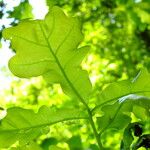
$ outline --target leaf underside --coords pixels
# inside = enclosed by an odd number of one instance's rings
[[[78,109],[62,109],[54,110],[49,108],[45,106],[43,106],[39,109],[38,113],[35,113],[31,110],[24,109],[17,107],[12,108],[8,109],[7,114],[7,115],[2,121],[0,127],[0,147],[8,147],[10,146],[17,141],[19,141],[20,145],[26,144],[27,143],[34,139],[38,136],[46,133],[49,132],[49,128],[48,126],[56,123],[65,121],[69,120],[78,119],[87,119],[87,114],[85,114]],[[5,142],[8,141],[10,142]]]
[[[60,8],[55,6],[49,12],[46,16],[44,20],[35,20],[23,21],[14,27],[8,28],[3,31],[3,37],[11,41],[11,47],[16,51],[16,55],[10,59],[9,63],[9,67],[13,74],[19,77],[26,78],[43,75],[42,76],[46,79],[48,83],[60,83],[62,88],[66,94],[74,96],[83,101],[87,101],[88,98],[91,91],[91,84],[87,72],[81,68],[80,64],[88,51],[89,47],[84,47],[78,48],[79,43],[83,40],[83,36],[81,32],[81,27],[79,21],[75,18],[66,16]]]
[[[26,78],[42,75],[48,83],[59,83],[66,94],[74,96],[81,101],[87,103],[92,87],[87,72],[83,70],[80,65],[89,48],[85,47],[78,48],[79,44],[82,40],[83,36],[82,36],[80,24],[77,19],[66,16],[61,9],[57,7],[53,7],[49,13],[46,16],[44,20],[39,20],[23,21],[17,26],[6,29],[2,32],[5,39],[11,40],[11,47],[16,50],[16,55],[9,60],[9,67],[13,74],[19,77]],[[127,80],[111,84],[99,94],[97,103],[94,111],[101,107],[101,111],[103,112],[103,116],[99,117],[97,122],[99,126],[100,134],[109,127],[119,129],[124,128],[131,120],[130,116],[126,115],[127,112],[132,112],[136,113],[137,107],[135,106],[144,107],[147,111],[150,107],[150,75],[146,69],[143,69],[133,81]],[[62,121],[73,119],[87,119],[87,115],[81,114],[79,110],[68,109],[55,111],[43,106],[37,114],[30,110],[23,109],[18,107],[9,109],[7,116],[2,121],[0,127],[0,147],[8,147],[17,141],[23,144],[28,142],[47,131],[48,132],[46,127],[52,124]],[[129,98],[132,103],[127,103]],[[117,102],[112,104],[111,102]]]
[[[121,81],[117,82],[111,84],[107,87],[99,94],[97,103],[97,107],[99,107],[109,102],[111,103],[112,102],[117,101],[121,103],[122,102],[128,99],[136,99],[136,95],[138,99],[139,98],[145,98],[149,99],[150,97],[150,73],[145,69],[139,72],[139,73],[132,81],[128,80]]]
[[[132,117],[130,115],[131,112],[138,118],[144,122],[149,122],[150,120],[150,114],[149,110],[150,106],[150,75],[146,69],[143,69],[138,75],[138,76],[131,81],[128,80],[126,81],[117,82],[112,84],[102,91],[100,95],[99,94],[99,99],[97,107],[94,110],[94,112],[103,112],[103,114],[101,117],[97,117],[97,121],[99,129],[100,134],[101,134],[108,129],[112,128],[117,130],[125,128],[131,121]]]

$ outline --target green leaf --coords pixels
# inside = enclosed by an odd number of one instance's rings
[[[10,59],[9,63],[9,67],[13,74],[19,77],[27,78],[41,75],[50,83],[60,83],[65,93],[69,95],[74,96],[84,103],[88,98],[91,91],[91,84],[88,75],[86,71],[82,70],[80,64],[88,51],[89,47],[84,47],[78,48],[79,43],[83,40],[83,36],[81,32],[81,27],[79,21],[75,18],[66,16],[61,9],[57,7],[53,7],[49,13],[46,16],[44,20],[39,20],[23,21],[17,26],[5,29],[3,32],[3,37],[6,39],[11,40],[11,44],[12,48],[16,50],[16,55]]]
[[[56,146],[51,146],[50,145],[49,150],[64,150]]]
[[[24,0],[26,1],[20,3],[20,5],[15,7],[13,11],[14,12],[11,12],[9,17],[11,18],[20,19],[18,20],[33,18],[32,11],[32,7],[29,3],[28,0]]]
[[[83,149],[82,144],[81,137],[79,136],[74,136],[70,138],[67,143],[68,143],[70,150],[82,150]]]
[[[48,138],[43,141],[42,142],[40,146],[41,146],[43,150],[48,150],[49,148],[49,146],[54,145],[55,145],[59,142],[58,141],[56,138],[50,137],[52,138]]]
[[[97,118],[97,121],[100,134],[101,134],[107,130],[107,129],[112,128],[117,130],[117,131],[126,127],[131,120],[130,116],[128,116],[124,113],[130,111],[131,111],[131,107],[130,106],[132,105],[128,105],[116,103],[112,105],[107,105],[103,107],[102,108],[101,110],[103,111],[103,115],[102,116]]]
[[[148,99],[138,99],[138,96],[136,100],[134,99],[132,99],[121,102],[122,103],[117,102],[113,104],[109,104],[102,107],[101,110],[103,113],[103,115],[101,117],[97,117],[97,121],[100,134],[100,135],[108,129],[116,129],[117,132],[122,129],[125,129],[127,125],[131,122],[131,113],[132,113],[139,119],[143,122],[145,123],[150,120],[150,114],[149,110],[150,106],[150,100]]]
[[[8,109],[7,114],[7,115],[2,121],[0,127],[0,147],[8,147],[10,146],[17,141],[19,141],[20,145],[21,145],[25,144],[34,139],[38,136],[42,134],[45,134],[50,131],[48,126],[59,122],[76,119],[86,119],[87,117],[87,115],[79,111],[81,110],[77,109],[68,109],[70,108],[64,109],[54,110],[49,108],[45,106],[44,106],[39,109],[38,113],[35,113],[31,110],[24,109],[17,107],[12,108]],[[5,142],[8,141],[10,142]]]
[[[125,130],[124,132],[123,139],[121,142],[121,150],[129,150],[132,143],[134,139],[133,137],[131,128],[132,124],[129,124]]]
[[[19,147],[21,146],[16,147],[12,147],[10,150],[43,150],[38,144],[34,142],[30,142],[30,143],[26,145]]]
[[[92,144],[91,143],[90,148],[92,150],[98,150],[100,149],[96,146],[98,145]]]
[[[103,90],[100,94],[98,98],[97,106],[96,106],[95,110],[104,104],[108,103],[109,102],[113,102],[117,100],[121,102],[122,101],[124,101],[128,99],[137,99],[137,96],[140,99],[145,97],[145,98],[149,99],[150,97],[150,75],[146,69],[143,69],[132,81],[128,80],[118,82],[110,84],[110,85]]]
[[[99,129],[100,134],[101,134],[105,131],[110,128],[114,128],[118,130],[123,129],[130,123],[131,119],[130,114],[131,112],[138,118],[145,122],[150,119],[150,115],[149,111],[150,105],[150,75],[145,68],[138,74],[139,75],[130,82],[128,81],[123,81],[116,83],[114,83],[109,86],[103,91],[102,92],[99,97],[103,102],[103,104],[100,100],[100,105],[93,110],[96,111],[101,111],[103,114],[99,117],[97,117],[97,121]],[[137,112],[138,109],[138,114]]]
[[[133,112],[135,116],[143,121],[148,121],[149,120],[150,122],[150,117],[147,116],[150,116],[150,113],[147,108],[146,110],[144,107],[139,106],[135,105],[137,106],[133,106]],[[150,105],[150,104],[147,103],[147,105]],[[145,102],[146,104],[146,101]]]

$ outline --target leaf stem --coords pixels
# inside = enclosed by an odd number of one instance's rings
[[[95,125],[92,117],[92,113],[90,109],[86,110],[88,111],[89,119],[90,124],[93,130],[93,132],[95,136],[99,149],[100,150],[104,150],[104,149],[100,140],[100,138]]]

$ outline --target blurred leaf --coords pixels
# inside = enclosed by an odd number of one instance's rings
[[[129,150],[132,143],[134,139],[133,135],[132,134],[132,130],[131,130],[134,125],[134,123],[133,125],[132,123],[128,125],[125,130],[123,135],[123,139],[121,143],[121,147],[120,150]]]
[[[137,106],[133,106],[133,112],[135,116],[143,121],[143,122],[146,121],[150,120],[150,117],[148,119],[148,115],[149,117],[150,115],[150,111],[149,113],[148,108],[150,104],[150,103],[146,103],[146,100],[145,102],[147,106],[147,109],[143,108],[145,107]]]
[[[15,148],[11,148],[11,150],[43,150],[38,144],[34,142],[30,142],[30,143],[21,147],[20,146]]]
[[[12,12],[10,13],[9,17],[12,18],[18,19],[21,20],[25,19],[29,19],[33,18],[32,11],[32,7],[29,3],[28,0],[24,0],[26,1],[20,3],[20,5],[16,6]]]
[[[79,136],[74,136],[70,138],[67,143],[68,143],[70,149],[73,150],[82,150],[83,149],[82,144],[81,137]]]
[[[0,147],[8,147],[10,146],[17,141],[19,141],[21,146],[22,145],[25,144],[34,139],[38,136],[42,134],[45,134],[50,131],[49,130],[48,126],[56,123],[68,120],[79,119],[86,119],[87,117],[87,115],[79,111],[79,109],[60,109],[56,111],[45,106],[44,106],[40,108],[37,114],[32,111],[32,110],[23,109],[18,107],[8,109],[7,115],[2,121],[0,127]],[[6,142],[6,140],[9,140],[9,142]]]
[[[63,149],[56,146],[51,146],[50,145],[49,150],[63,150]]]
[[[145,147],[143,148],[149,149],[150,147],[150,134],[145,134],[139,137],[139,138],[134,145],[133,144],[132,150],[136,150],[140,148],[141,147]]]
[[[96,146],[98,145],[92,144],[91,143],[90,148],[92,150],[98,150],[100,149]]]
[[[44,76],[48,83],[60,83],[64,92],[79,99],[83,102],[88,98],[91,91],[91,84],[87,72],[83,70],[80,66],[82,60],[86,54],[89,48],[85,47],[77,48],[78,45],[81,41],[83,37],[80,29],[81,29],[79,21],[75,18],[67,17],[59,7],[53,7],[50,12],[46,15],[45,20],[23,21],[18,26],[5,29],[3,32],[3,38],[11,40],[12,48],[16,50],[16,55],[10,59],[9,63],[9,67],[13,74],[19,77],[25,77],[27,78],[40,75]]]
[[[43,149],[44,150],[49,150],[49,146],[52,145],[56,145],[57,143],[57,139],[55,138],[48,138],[43,141],[42,142],[41,146]]]

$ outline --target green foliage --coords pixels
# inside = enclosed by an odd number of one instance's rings
[[[87,119],[87,115],[85,114],[81,111],[81,112],[77,109],[66,109],[54,110],[49,108],[45,106],[44,106],[39,109],[38,113],[35,113],[31,110],[24,109],[17,107],[16,108],[14,107],[7,110],[7,115],[3,120],[1,123],[0,130],[0,147],[8,147],[15,143],[15,142],[19,141],[20,145],[24,145],[37,137],[42,134],[46,134],[50,131],[49,130],[48,126],[56,123],[68,120],[79,119]],[[8,140],[9,140],[9,142],[5,142]]]
[[[150,147],[150,141],[149,143],[150,139],[150,134],[143,134],[145,135],[140,136],[136,142],[133,146],[133,148],[131,149],[135,150],[139,149],[141,147],[146,147],[144,148],[149,149]]]
[[[52,146],[56,145],[57,143],[57,139],[55,138],[48,138],[43,141],[42,142],[41,147],[45,150],[49,150],[49,147]]]
[[[150,62],[148,49],[149,49],[149,35],[150,24],[149,19],[150,15],[149,8],[149,1],[145,0],[138,1],[134,0],[106,0],[108,1],[102,0],[91,0],[93,1],[87,0],[61,0],[63,1],[55,0],[47,0],[48,5],[52,6],[52,2],[62,7],[69,12],[75,14],[81,18],[84,24],[84,32],[86,36],[85,42],[91,45],[92,49],[92,53],[95,53],[101,58],[101,63],[105,63],[106,59],[108,62],[108,68],[103,67],[98,69],[100,73],[104,76],[98,80],[100,80],[98,85],[111,82],[117,80],[115,79],[120,78],[125,74],[129,77],[133,76],[133,74],[144,66],[149,67]],[[116,69],[109,69],[109,65],[115,63],[117,67]],[[104,69],[106,71],[100,71]]]
[[[134,139],[132,133],[131,128],[131,124],[129,124],[129,126],[125,129],[123,138],[121,146],[121,150],[126,150],[130,149],[130,145],[131,145]]]
[[[50,146],[49,150],[64,150],[56,146]]]
[[[9,67],[12,72],[17,76],[22,77],[30,77],[42,75],[46,78],[47,82],[52,83],[60,83],[64,91],[68,94],[75,95],[83,101],[87,100],[88,96],[91,91],[91,84],[88,77],[87,73],[81,69],[80,64],[88,49],[88,47],[77,48],[78,44],[82,41],[82,34],[80,30],[80,24],[76,18],[70,18],[65,15],[60,8],[56,7],[52,7],[54,8],[46,15],[45,20],[25,21],[21,22],[18,26],[10,28],[5,29],[3,33],[3,37],[12,41],[12,48],[16,50],[16,55],[9,62]],[[83,88],[82,85],[84,84],[86,85]],[[79,95],[83,95],[81,99]],[[25,29],[28,25],[28,30]]]
[[[98,98],[98,104],[93,111],[97,111],[101,110],[104,114],[100,117],[97,117],[97,121],[99,129],[99,134],[100,136],[109,129],[114,129],[118,132],[119,130],[124,129],[125,131],[124,135],[125,143],[126,150],[129,149],[131,144],[134,139],[133,140],[132,132],[127,128],[126,130],[126,128],[130,123],[132,119],[131,114],[130,115],[131,111],[136,117],[149,124],[149,119],[150,114],[149,110],[150,106],[150,79],[150,74],[146,71],[148,70],[144,69],[131,81],[128,81],[130,80],[113,83],[111,84],[103,90]]]
[[[70,148],[72,150],[76,150],[83,149],[82,145],[81,138],[80,136],[75,136],[71,138],[68,140],[69,149]]]
[[[142,70],[132,81],[128,80],[127,80],[114,83],[111,84],[102,91],[98,96],[98,100],[97,105],[101,105],[103,103],[108,102],[112,102],[118,99],[121,101],[123,101],[131,97],[131,99],[134,99],[134,96],[136,99],[136,95],[146,96],[150,96],[150,75],[146,69]],[[133,98],[131,95],[128,94],[133,94]]]
[[[54,110],[53,108],[49,108],[44,106],[39,109],[38,113],[35,113],[31,110],[18,107],[8,108],[6,117],[1,120],[0,131],[0,147],[8,147],[15,143],[19,142],[19,147],[27,149],[31,146],[31,150],[33,145],[38,148],[41,148],[45,150],[49,149],[58,150],[62,148],[58,145],[56,147],[58,140],[51,144],[51,138],[45,138],[40,146],[32,144],[32,140],[36,141],[40,136],[49,133],[49,125],[64,121],[78,119],[89,119],[82,124],[87,125],[87,129],[90,124],[93,130],[93,134],[89,131],[92,141],[87,145],[82,144],[82,138],[78,135],[73,135],[67,140],[63,140],[71,150],[83,149],[87,147],[93,150],[101,149],[105,149],[104,139],[105,133],[108,130],[115,129],[115,131],[122,134],[122,146],[129,150],[134,141],[134,135],[129,131],[131,121],[136,120],[143,123],[144,132],[148,131],[146,126],[149,126],[150,118],[150,114],[149,110],[150,106],[150,75],[146,69],[144,69],[132,80],[119,81],[111,84],[102,91],[100,93],[100,88],[95,86],[93,92],[87,72],[81,68],[81,63],[89,48],[88,46],[82,47],[79,45],[83,38],[81,31],[81,26],[77,18],[66,16],[60,8],[55,6],[50,9],[44,20],[24,20],[14,27],[8,28],[3,31],[3,37],[6,39],[11,41],[11,48],[16,51],[16,55],[11,58],[9,62],[9,67],[13,74],[22,78],[27,78],[39,76],[43,76],[46,81],[49,85],[53,85],[55,83],[59,83],[64,92],[71,97],[70,108],[62,106],[62,108]],[[118,4],[122,5],[125,4],[120,1],[113,2],[113,6],[108,2],[101,1],[101,5],[108,7],[114,11],[114,9]],[[128,9],[135,2],[128,1],[127,6],[121,10],[115,10],[120,12],[116,14],[121,16],[122,11],[124,15],[124,9]],[[118,42],[113,48],[119,47],[120,43]],[[80,0],[76,4],[76,9],[81,2]],[[72,102],[76,99],[80,100],[76,102],[76,105]],[[114,30],[113,35],[117,36],[120,31],[116,34]],[[113,25],[108,22],[107,27]],[[92,99],[96,100],[91,104],[91,103]],[[103,43],[105,48],[107,43]],[[94,145],[93,143],[94,135],[95,136]],[[4,142],[9,139],[9,143]],[[100,4],[97,1],[96,6]],[[89,19],[87,16],[83,19]],[[106,24],[106,15],[104,21]],[[129,29],[127,33],[131,33]],[[110,53],[106,57],[110,57]],[[80,107],[83,108],[84,105],[84,109],[79,109]],[[94,120],[95,115],[97,121]],[[82,104],[77,104],[80,101]],[[95,140],[97,141],[97,146],[96,144]]]
[[[29,19],[33,18],[32,11],[32,7],[28,2],[28,0],[26,0],[22,2],[21,1],[20,5],[16,6],[14,9],[14,11],[10,12],[10,16],[8,17],[13,18],[14,18],[18,20]]]
[[[42,150],[40,146],[34,142],[31,142],[27,145],[17,147],[13,147],[9,150]]]
[[[131,148],[131,145],[134,139],[134,137],[135,136],[141,136],[143,131],[142,128],[142,124],[136,122],[134,123],[130,123],[126,128],[124,131],[123,139],[121,143],[121,150],[127,150]],[[133,137],[133,133],[131,132],[134,132],[134,136]]]

